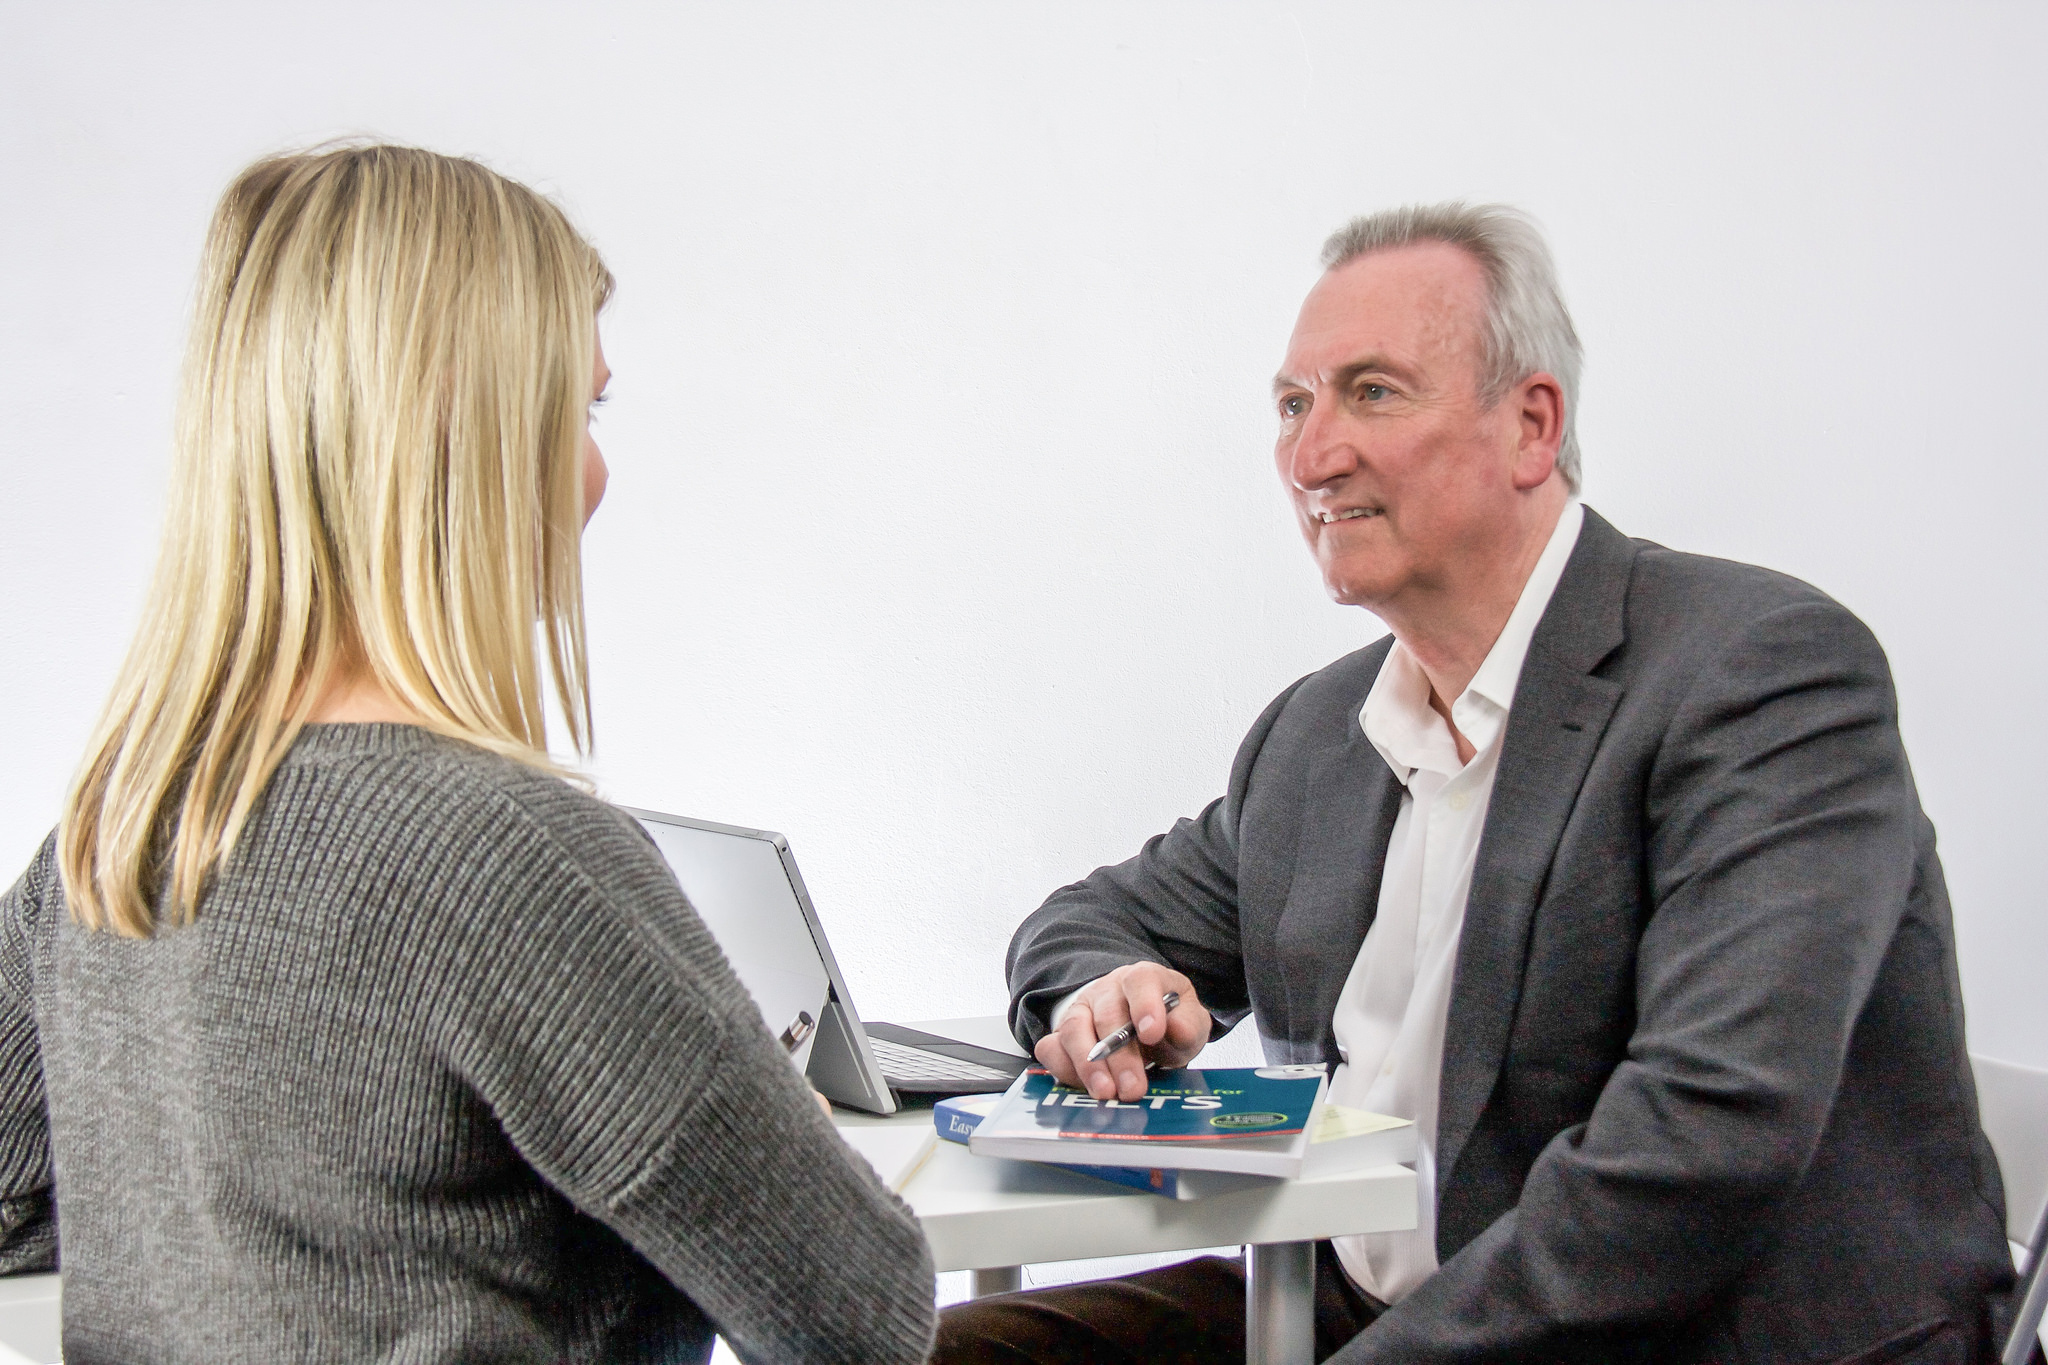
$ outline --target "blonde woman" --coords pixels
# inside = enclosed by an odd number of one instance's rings
[[[167,535],[150,607],[53,836],[0,907],[0,1269],[64,1265],[67,1361],[703,1360],[716,1330],[750,1361],[921,1361],[932,1334],[931,1263],[915,1222],[839,1143],[650,845],[628,819],[573,785],[546,755],[542,657],[580,752],[588,736],[578,545],[605,481],[586,412],[607,378],[594,324],[611,277],[555,206],[476,163],[371,145],[263,161],[232,185],[212,222],[185,385]]]

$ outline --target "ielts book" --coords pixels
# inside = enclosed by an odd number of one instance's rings
[[[1132,1101],[1097,1101],[1079,1089],[1061,1086],[1041,1067],[1025,1071],[969,1136],[970,1149],[981,1154],[1072,1165],[1220,1172],[1284,1178],[1414,1160],[1415,1133],[1412,1123],[1351,1111],[1337,1132],[1318,1132],[1327,1090],[1327,1070],[1317,1065],[1168,1070],[1151,1073],[1146,1094]]]
[[[1156,1167],[1131,1167],[1066,1163],[1046,1163],[1077,1174],[1183,1202],[1268,1182],[1266,1177],[1207,1171],[1185,1171]],[[1005,1098],[1002,1094],[981,1094],[945,1098],[934,1105],[934,1125],[940,1138],[965,1145],[982,1120]]]

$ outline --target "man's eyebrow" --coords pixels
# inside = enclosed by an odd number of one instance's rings
[[[1363,374],[1377,372],[1404,382],[1412,382],[1414,378],[1413,372],[1384,355],[1371,355],[1346,366],[1338,372],[1336,379],[1339,386],[1346,386]]]
[[[1416,380],[1410,369],[1377,353],[1351,362],[1336,372],[1331,379],[1332,389],[1345,389],[1361,375],[1371,375],[1373,371],[1411,385]],[[1274,376],[1274,394],[1285,389],[1307,389],[1308,385],[1283,371]]]
[[[1344,366],[1334,373],[1332,387],[1344,388],[1362,374],[1378,372],[1410,384],[1415,380],[1411,372],[1383,355],[1371,354]],[[1308,384],[1283,372],[1275,376],[1272,389],[1276,394],[1287,388],[1308,388]]]

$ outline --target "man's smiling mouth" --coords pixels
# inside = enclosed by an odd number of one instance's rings
[[[1383,515],[1383,509],[1374,507],[1345,509],[1340,511],[1321,511],[1317,513],[1319,520],[1325,525],[1340,521],[1373,517]]]

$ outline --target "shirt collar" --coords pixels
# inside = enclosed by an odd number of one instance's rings
[[[1463,694],[1450,707],[1459,729],[1480,753],[1490,749],[1503,731],[1530,643],[1563,572],[1583,524],[1583,505],[1575,499],[1568,500],[1504,627]],[[1461,768],[1449,729],[1429,705],[1430,685],[1420,665],[1397,639],[1360,711],[1360,727],[1404,786],[1417,768],[1451,776]]]

